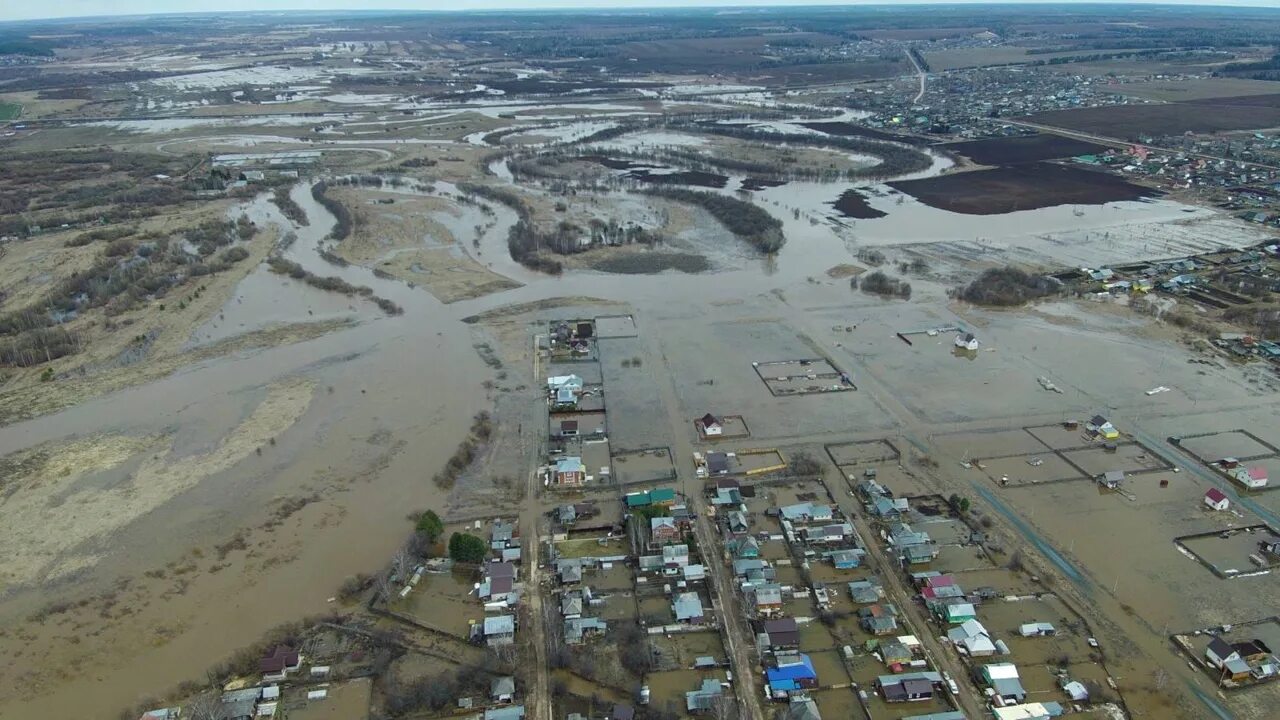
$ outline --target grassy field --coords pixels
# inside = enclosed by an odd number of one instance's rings
[[[1273,107],[1275,95],[1254,96],[1239,96],[1228,101],[1222,99],[1193,101],[1155,105],[1137,105],[1113,106],[1044,112],[1028,117],[1032,122],[1105,136],[1137,140],[1140,135],[1174,135],[1186,132],[1214,132],[1256,129],[1280,126],[1280,107]]]
[[[1231,78],[1203,78],[1192,80],[1132,83],[1115,86],[1116,92],[1128,96],[1160,101],[1182,101],[1212,98],[1273,94],[1280,90],[1275,83],[1267,81]]]
[[[4,121],[15,120],[21,115],[23,107],[22,105],[15,103],[0,101],[0,121]]]

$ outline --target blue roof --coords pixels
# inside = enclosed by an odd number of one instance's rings
[[[816,679],[816,673],[810,658],[807,654],[799,654],[800,662],[766,670],[766,679],[772,689],[779,690],[790,690],[798,688],[797,681],[807,679]]]
[[[557,462],[556,468],[558,472],[581,472],[585,471],[585,466],[579,457],[565,457]]]

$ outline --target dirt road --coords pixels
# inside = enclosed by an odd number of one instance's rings
[[[525,630],[531,634],[534,651],[533,685],[526,690],[526,708],[532,720],[552,720],[553,714],[550,693],[550,672],[547,655],[546,631],[542,606],[541,572],[539,556],[540,543],[539,530],[540,515],[538,502],[527,502],[520,518],[520,525],[525,538],[523,552],[523,563],[528,569],[527,591],[529,627]],[[530,470],[528,480],[529,486],[527,497],[536,499],[540,486],[537,471]]]
[[[912,101],[913,105],[919,104],[925,94],[926,90],[927,74],[923,68],[912,53],[909,48],[904,48],[904,52],[915,69],[919,79],[919,91]]]

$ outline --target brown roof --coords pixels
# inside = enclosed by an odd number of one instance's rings
[[[297,666],[299,662],[299,652],[286,646],[276,646],[269,654],[260,660],[260,670],[264,673],[279,673],[287,667]]]

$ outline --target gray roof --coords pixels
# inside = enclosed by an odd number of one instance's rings
[[[483,626],[485,635],[511,634],[515,632],[515,618],[511,615],[486,617]]]
[[[483,720],[522,720],[525,716],[525,709],[523,705],[511,705],[493,708],[487,708],[484,712]]]
[[[676,596],[673,601],[673,612],[678,620],[688,620],[700,618],[704,616],[703,606],[697,593],[687,592]]]

